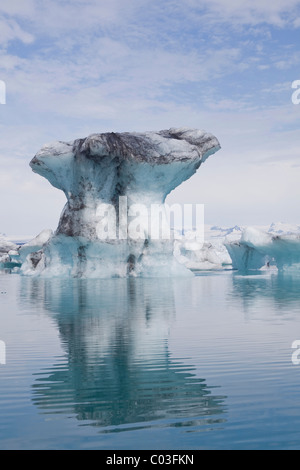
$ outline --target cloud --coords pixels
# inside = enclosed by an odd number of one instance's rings
[[[248,0],[203,0],[199,6],[198,0],[186,0],[187,5],[193,6],[196,10],[206,8],[205,14],[211,22],[228,21],[241,24],[254,25],[265,23],[279,27],[283,27],[289,24],[297,26],[297,19],[299,16],[299,10],[300,4],[299,0],[290,0],[287,2],[284,0],[251,0],[251,2]]]
[[[274,66],[279,69],[282,70],[290,69],[291,68],[295,68],[300,62],[300,53],[298,52],[294,52],[290,53],[286,53],[284,59],[283,57],[279,60],[275,60],[274,62]]]
[[[25,44],[31,44],[34,40],[34,36],[20,27],[20,25],[15,21],[10,19],[0,18],[0,42],[2,47],[11,41],[15,40],[19,40]]]
[[[297,164],[297,150],[300,146],[299,131],[299,107],[293,106],[290,99],[292,92],[288,81],[297,79],[299,59],[297,38],[292,35],[292,28],[297,26],[299,1],[290,1],[194,0],[110,0],[42,0],[2,0],[0,6],[0,79],[7,83],[7,105],[0,107],[0,124],[1,198],[9,202],[2,210],[0,231],[16,232],[20,223],[27,225],[23,232],[37,232],[48,226],[55,228],[63,203],[63,197],[40,178],[31,173],[28,163],[38,149],[50,140],[69,140],[95,132],[135,130],[139,131],[181,126],[204,128],[218,136],[223,150],[207,161],[197,176],[172,196],[184,203],[196,198],[198,202],[209,201],[210,220],[217,224],[231,203],[231,216],[235,224],[243,213],[243,202],[250,208],[251,200],[267,214],[272,210],[272,196],[262,199],[268,188],[280,183],[281,174],[288,182],[281,185],[286,189],[290,177],[294,196],[300,198],[300,192],[291,166]],[[293,217],[297,217],[296,204],[291,210],[288,193],[279,192]],[[51,214],[44,210],[51,199]],[[276,165],[283,165],[285,171],[275,170]],[[278,28],[286,28],[286,39]],[[259,185],[258,197],[255,193],[256,181]],[[280,162],[280,154],[288,157]],[[240,201],[234,207],[234,198]]]
[[[30,17],[34,12],[35,0],[1,0],[0,7],[0,13],[3,13],[7,15],[14,15],[21,17],[21,16],[26,17]]]
[[[141,6],[140,2],[136,0],[111,0],[108,2],[104,0],[64,0],[63,2],[54,0],[20,0],[1,0],[0,11],[6,18],[12,17],[17,18],[19,21],[26,20],[28,30],[32,30],[37,34],[42,34],[52,37],[57,37],[61,38],[62,33],[66,36],[71,32],[75,32],[79,35],[85,33],[89,34],[95,30],[101,30],[106,27],[124,24],[128,21]],[[144,0],[144,7],[149,1]]]
[[[151,50],[147,45],[134,50],[128,45],[108,37],[102,37],[90,42],[79,45],[75,58],[71,55],[55,54],[56,48],[46,56],[40,54],[27,58],[20,58],[8,53],[0,53],[2,65],[6,72],[6,78],[11,98],[14,102],[24,106],[33,113],[48,112],[70,117],[83,118],[87,116],[97,118],[100,114],[112,118],[119,113],[124,113],[140,100],[143,106],[158,107],[169,101],[178,102],[176,87],[212,81],[231,73],[240,67],[240,52],[238,48],[211,48],[185,53],[181,51],[168,51],[163,48]]]

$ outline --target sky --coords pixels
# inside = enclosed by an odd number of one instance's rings
[[[300,78],[300,0],[16,0],[0,0],[0,80],[6,84],[6,104],[0,104],[0,233],[35,236],[45,228],[56,229],[66,197],[38,175],[33,174],[29,166],[30,161],[44,144],[57,140],[68,141],[102,132],[154,131],[174,127],[191,127],[208,131],[218,136],[222,149],[206,161],[195,176],[171,193],[166,202],[205,204],[205,223],[216,225],[266,225],[276,222],[300,224],[300,105],[292,102],[292,83]]]

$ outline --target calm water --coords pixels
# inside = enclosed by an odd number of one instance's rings
[[[47,280],[23,278],[14,274],[0,273],[0,339],[6,343],[6,364],[0,365],[0,449],[166,449],[300,449],[300,367],[292,364],[292,342],[300,338],[300,278],[280,277],[276,275],[240,277],[230,271],[197,276],[191,280],[68,280]]]

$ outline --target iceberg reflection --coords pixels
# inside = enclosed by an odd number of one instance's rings
[[[65,355],[51,368],[37,373],[33,387],[33,403],[44,413],[55,414],[59,413],[75,415],[77,419],[102,428],[103,432],[126,430],[130,426],[188,426],[191,431],[199,431],[199,426],[208,425],[211,430],[213,425],[225,422],[225,396],[214,395],[204,379],[196,378],[194,367],[185,365],[169,353],[168,339],[176,314],[174,299],[175,284],[170,280],[118,279],[100,281],[23,278],[21,299],[35,309],[46,309],[57,325]]]
[[[277,316],[281,317],[297,313],[297,309],[300,299],[300,277],[283,273],[270,274],[270,273],[256,275],[251,275],[247,276],[233,275],[232,286],[230,297],[243,305],[243,311],[259,315],[266,319],[267,312],[269,314],[269,318],[272,322]],[[271,301],[274,308],[270,309],[270,301]],[[296,308],[289,308],[294,305]]]

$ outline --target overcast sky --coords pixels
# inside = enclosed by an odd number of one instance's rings
[[[6,105],[0,104],[0,232],[10,235],[35,235],[45,228],[55,229],[66,198],[45,180],[31,172],[29,162],[43,144],[56,140],[69,141],[96,132],[157,130],[186,126],[208,130],[219,138],[222,150],[207,160],[194,177],[172,193],[167,202],[205,203],[206,223],[229,226],[236,225],[268,224],[274,221],[300,223],[300,106],[292,103],[292,82],[300,79],[300,0],[42,0],[0,0],[0,80],[5,81],[7,88]]]

